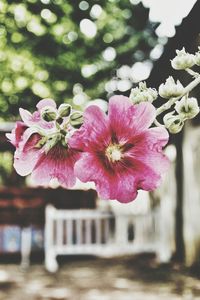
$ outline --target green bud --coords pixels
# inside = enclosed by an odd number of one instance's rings
[[[58,111],[59,117],[64,118],[62,117],[67,117],[69,116],[71,112],[71,108],[72,108],[70,104],[64,103],[65,104],[61,104],[58,109]]]
[[[78,128],[83,124],[83,113],[78,111],[74,112],[70,115],[70,123],[73,127]]]
[[[60,133],[57,133],[55,134],[48,138],[48,139],[45,145],[45,153],[47,154],[57,143],[61,140],[62,136]]]
[[[152,88],[147,88],[146,83],[144,82],[140,82],[138,87],[131,89],[131,92],[129,98],[132,100],[133,104],[138,104],[142,102],[149,102],[151,103],[157,98],[158,94],[156,90]]]
[[[198,104],[197,99],[193,97],[189,98],[188,99],[185,95],[181,100],[176,102],[175,109],[178,113],[182,119],[186,120],[187,119],[191,119],[195,117],[199,112],[199,108]]]
[[[179,70],[190,68],[195,64],[195,56],[192,54],[186,52],[184,47],[182,50],[176,50],[177,56],[173,59],[171,60],[171,64],[174,69]]]
[[[50,122],[54,120],[56,120],[57,116],[57,110],[54,108],[50,106],[47,106],[43,108],[41,112],[41,115],[43,119],[44,120],[48,122]]]
[[[171,112],[165,115],[163,119],[165,127],[168,129],[170,133],[175,134],[181,131],[183,127],[184,123],[183,119],[178,115],[174,115],[175,110],[174,112],[173,110],[173,112]]]
[[[165,85],[164,83],[159,86],[159,94],[162,98],[166,98],[166,99],[180,96],[182,95],[184,91],[184,87],[183,86],[180,82],[180,81],[175,82],[174,78],[171,76],[169,76],[166,80]]]

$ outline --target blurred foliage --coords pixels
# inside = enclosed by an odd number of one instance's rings
[[[3,153],[0,152],[0,186],[5,184],[8,185],[10,181],[10,178],[12,174],[13,170],[13,156],[11,152],[8,151]]]
[[[54,98],[58,103],[74,101],[75,105],[83,105],[86,101],[101,98],[107,99],[108,93],[105,89],[106,82],[115,75],[116,69],[123,65],[132,65],[136,61],[142,61],[148,58],[150,50],[156,45],[156,39],[148,20],[148,11],[141,5],[134,5],[135,0],[92,0],[88,1],[46,0],[30,0],[26,1],[8,0],[0,0],[0,63],[1,67],[0,80],[0,118],[13,120],[18,117],[18,108],[22,107],[30,109],[34,108],[39,99],[49,97]]]

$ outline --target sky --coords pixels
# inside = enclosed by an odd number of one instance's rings
[[[197,0],[141,0],[143,3],[145,7],[149,7],[150,9],[149,17],[152,22],[159,22],[161,23],[156,32],[159,36],[164,36],[171,37],[175,35],[175,26],[181,24],[183,18],[187,16],[190,11]],[[135,0],[135,1],[140,2],[139,0]]]

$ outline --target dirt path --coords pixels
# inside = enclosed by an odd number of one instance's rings
[[[51,274],[47,273],[42,265],[32,265],[27,271],[23,271],[16,265],[0,265],[0,300],[69,300],[159,300],[187,300],[200,299],[200,280],[196,277],[192,276],[185,270],[178,270],[169,266],[158,266],[152,256],[143,255],[136,257],[123,257],[111,259],[87,258],[70,258],[61,264],[60,268],[57,274]]]

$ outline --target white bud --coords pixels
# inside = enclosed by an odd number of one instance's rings
[[[55,120],[56,120],[57,116],[57,110],[51,106],[46,106],[42,108],[41,112],[41,116],[43,119],[44,120],[48,122]]]
[[[158,94],[156,90],[156,89],[151,88],[147,88],[146,83],[144,82],[140,82],[138,87],[131,89],[131,92],[129,98],[132,100],[133,104],[137,104],[143,102],[149,102],[151,103],[157,98]]]
[[[168,129],[170,133],[175,134],[181,131],[184,124],[184,122],[180,116],[178,115],[174,115],[174,110],[173,112],[167,113],[164,117],[163,119],[165,127]]]
[[[198,47],[199,51],[195,53],[195,64],[199,66],[200,66],[200,47]]]
[[[61,104],[58,109],[59,118],[60,116],[61,118],[69,116],[71,112],[71,105],[66,103],[62,104]]]
[[[185,48],[181,49],[183,50],[176,50],[177,56],[173,57],[175,58],[171,60],[171,64],[174,69],[179,70],[190,68],[195,64],[195,56],[192,54],[185,52]]]
[[[171,75],[166,81],[164,85],[164,83],[160,85],[159,90],[159,95],[163,98],[171,98],[181,96],[183,94],[184,88],[182,84],[181,84],[179,80],[178,79],[176,83]]]
[[[175,109],[178,113],[181,118],[185,120],[187,119],[191,119],[195,117],[199,112],[199,108],[198,104],[197,99],[193,97],[189,98],[188,99],[185,95],[181,100],[176,102]]]

